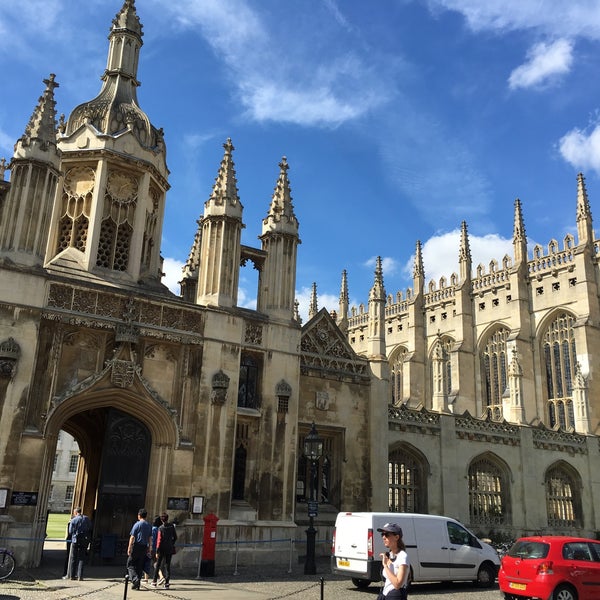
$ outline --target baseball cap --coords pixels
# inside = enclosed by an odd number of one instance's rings
[[[382,527],[377,529],[378,532],[384,532],[396,534],[400,536],[402,536],[402,530],[400,526],[394,523],[387,523]]]

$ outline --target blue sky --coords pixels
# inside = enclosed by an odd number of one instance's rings
[[[474,264],[510,254],[514,199],[521,198],[529,244],[545,244],[575,231],[576,173],[584,172],[593,213],[600,197],[600,2],[596,0],[312,0],[137,0],[136,7],[144,28],[137,99],[155,126],[164,128],[171,174],[162,247],[168,283],[174,290],[223,154],[222,143],[231,136],[245,225],[242,243],[259,248],[260,220],[266,215],[282,157],[287,156],[294,203],[302,241],[298,254],[297,290],[304,318],[311,286],[316,281],[320,308],[337,309],[341,272],[347,269],[351,304],[367,303],[376,256],[383,256],[385,291],[393,294],[410,286],[415,240],[423,242],[426,277],[437,279],[458,270],[458,232],[462,219],[468,223]],[[0,14],[0,57],[3,83],[0,98],[0,157],[10,158],[15,140],[21,136],[49,73],[55,73],[60,86],[56,91],[57,111],[68,115],[77,104],[97,96],[106,62],[109,26],[122,0],[4,0]],[[252,307],[254,274],[243,272],[240,298]]]

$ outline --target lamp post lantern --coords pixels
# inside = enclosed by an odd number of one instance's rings
[[[306,531],[307,539],[306,560],[305,558],[304,574],[316,574],[315,553],[315,543],[316,531],[314,527],[314,519],[318,514],[318,488],[316,481],[318,472],[317,465],[323,453],[323,440],[319,437],[313,421],[310,431],[304,440],[303,449],[303,453],[306,459],[310,461],[310,474],[309,497],[307,502],[309,521],[309,526]]]

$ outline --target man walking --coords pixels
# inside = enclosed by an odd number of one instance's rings
[[[159,527],[156,548],[156,553],[157,561],[152,584],[152,588],[157,586],[157,577],[160,570],[164,579],[164,586],[167,590],[170,586],[170,572],[171,558],[175,551],[175,543],[177,539],[177,534],[174,525],[169,522],[169,517],[167,513],[163,512],[161,516],[162,525]]]
[[[82,514],[82,509],[78,506],[74,512],[74,516],[69,523],[68,529],[71,539],[70,562],[70,578],[73,580],[77,579],[83,581],[83,568],[87,552],[91,539],[91,532],[92,528],[90,519],[86,516]]]
[[[141,508],[138,512],[138,520],[131,529],[127,553],[128,555],[127,566],[128,576],[131,582],[133,590],[139,590],[144,567],[145,557],[152,551],[152,526],[146,521],[147,513],[146,508]]]

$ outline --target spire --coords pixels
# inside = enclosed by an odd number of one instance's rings
[[[279,164],[280,170],[272,198],[271,204],[267,215],[263,222],[263,235],[269,230],[276,229],[288,233],[297,234],[298,230],[298,221],[294,213],[294,208],[292,202],[291,191],[287,172],[289,168],[285,155]]]
[[[207,210],[209,205],[215,207],[224,207],[225,214],[233,213],[241,218],[242,207],[238,195],[237,181],[232,152],[235,149],[229,137],[223,145],[225,151],[219,169],[213,188],[211,195],[206,204]],[[222,213],[223,209],[217,209],[217,212]]]
[[[513,241],[513,251],[516,266],[527,263],[527,240],[520,199],[516,198],[514,205],[514,218]]]
[[[593,242],[592,217],[585,183],[585,179],[582,173],[577,174],[577,205],[576,216],[578,235],[578,244],[583,245],[591,244]]]
[[[424,281],[425,275],[423,263],[421,242],[419,239],[416,244],[415,258],[414,262],[413,273],[413,290],[415,295],[423,292],[424,286]]]
[[[369,313],[367,347],[367,352],[368,356],[380,359],[384,358],[386,350],[385,333],[385,314],[386,296],[383,281],[382,261],[379,255],[376,261],[374,284],[370,291],[368,309]]]
[[[312,287],[309,306],[308,316],[309,320],[316,315],[318,311],[317,294],[317,286],[315,282],[313,282]]]
[[[47,85],[37,104],[21,138],[16,142],[14,158],[35,158],[47,162],[49,158],[47,152],[49,148],[53,149],[56,156],[57,130],[54,89],[59,87],[54,74],[50,74],[49,78],[42,81]],[[56,159],[50,161],[57,166]]]
[[[469,238],[466,220],[461,222],[461,233],[459,253],[460,278],[462,283],[470,281],[472,269],[472,263]]]
[[[347,277],[347,272],[343,269],[342,275],[340,292],[339,299],[339,309],[337,323],[341,330],[345,332],[347,331],[348,322],[349,300]]]
[[[385,292],[383,280],[382,261],[379,255],[376,260],[375,276],[374,280],[374,284],[370,291],[370,300],[381,300],[385,301]]]

